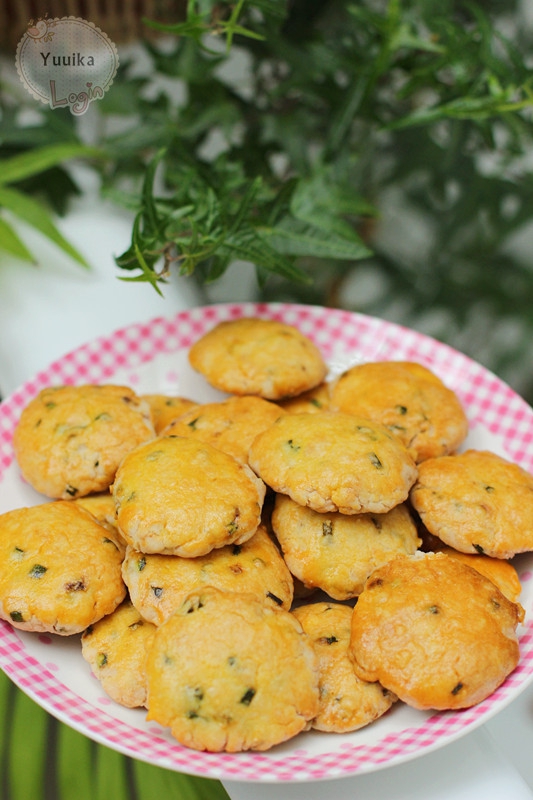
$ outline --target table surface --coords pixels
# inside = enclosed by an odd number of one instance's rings
[[[39,255],[40,263],[37,267],[15,262],[0,254],[0,393],[5,396],[52,361],[87,341],[128,324],[174,313],[198,304],[201,300],[193,285],[185,279],[172,279],[161,298],[148,285],[120,282],[113,258],[129,244],[131,217],[101,202],[94,187],[75,203],[67,218],[58,221],[62,231],[88,259],[92,267],[89,272],[82,270],[45,241],[24,230],[25,238]],[[225,789],[233,800],[242,800],[253,795],[254,800],[267,800],[282,797],[292,800],[323,798],[334,792],[337,799],[429,800],[480,798],[488,800],[504,797],[520,800],[533,797],[533,686],[529,686],[522,695],[482,727],[445,747],[400,765],[364,775],[323,782],[283,785],[224,782]]]

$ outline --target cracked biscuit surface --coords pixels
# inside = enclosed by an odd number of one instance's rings
[[[219,591],[211,586],[190,594],[182,605],[157,629],[147,661],[148,691],[148,718],[170,728],[173,735],[181,744],[198,750],[221,751],[266,750],[296,735],[308,727],[318,710],[318,672],[316,656],[300,624],[291,612],[269,606],[251,594]]]
[[[409,705],[421,709],[459,709],[477,704],[493,693],[519,663],[519,648],[516,630],[524,609],[507,599],[493,582],[470,567],[442,553],[427,553],[414,556],[400,556],[377,570],[370,576],[352,614],[350,650],[357,675],[367,680],[377,680]]]
[[[82,385],[53,387],[42,390],[23,410],[14,434],[14,450],[21,472],[31,486],[48,497],[59,499],[69,499],[106,490],[113,481],[117,467],[124,455],[138,444],[153,438],[155,434],[148,404],[137,396],[129,387],[116,385]]]
[[[417,530],[405,502],[383,514],[364,514],[346,515],[338,512],[320,513],[300,505],[287,496],[278,494],[272,516],[272,525],[283,552],[286,563],[293,574],[308,588],[320,588],[335,600],[345,600],[358,596],[362,591],[366,580],[374,569],[400,554],[413,554],[421,541],[418,537]]]
[[[458,551],[483,554],[493,557],[507,559],[519,553],[533,550],[533,476],[518,465],[492,452],[471,449],[459,454],[431,459],[419,465],[419,476],[411,491],[411,501],[428,531]]]
[[[117,472],[112,491],[115,502],[118,527],[128,544],[145,553],[160,553],[190,557],[205,555],[213,549],[227,545],[243,543],[255,533],[260,522],[265,486],[247,465],[206,443],[180,436],[168,436],[158,438],[137,447],[124,458]]]
[[[259,397],[251,396],[241,396],[228,399],[220,402],[208,403],[195,407],[170,423],[161,433],[165,435],[189,436],[208,443],[233,456],[239,461],[247,463],[249,449],[257,434],[269,427],[285,412],[276,404]]]
[[[323,412],[316,414],[303,413],[287,414],[278,419],[271,427],[256,437],[250,449],[249,462],[253,470],[276,492],[288,495],[298,503],[320,512],[340,511],[345,514],[368,512],[383,513],[406,499],[417,474],[416,466],[404,446],[382,426],[368,420],[339,412]]]
[[[3,567],[0,573],[0,617],[23,630],[54,633],[68,635],[78,633],[107,614],[111,613],[124,598],[126,591],[121,575],[123,548],[116,534],[100,525],[91,514],[71,501],[55,501],[35,506],[8,511],[0,516],[0,551]]]
[[[318,657],[319,671],[319,694],[320,698],[319,711],[312,723],[312,728],[323,731],[342,733],[360,729],[382,716],[396,700],[395,695],[385,689],[377,682],[369,682],[360,678],[355,674],[348,650],[350,641],[352,608],[339,603],[318,602],[299,606],[292,611],[307,634]]]
[[[123,578],[129,590],[132,601],[144,618],[158,625],[163,623],[191,591],[210,585],[222,590],[251,593],[269,603],[290,609],[293,597],[293,584],[290,572],[275,544],[261,525],[251,538],[242,544],[234,544],[213,550],[208,554],[194,558],[184,558],[172,555],[144,554],[128,546],[122,569]]]
[[[141,395],[142,399],[146,401],[150,408],[152,420],[156,434],[160,434],[166,426],[170,424],[175,419],[197,405],[196,401],[182,396],[175,396],[160,394],[145,394]]]
[[[319,350],[310,339],[293,326],[274,320],[245,317],[239,319],[221,322],[194,343],[189,352],[189,360],[193,368],[202,374],[213,387],[230,394],[243,395],[257,395],[270,400],[275,400],[296,395],[313,388],[322,382],[327,372],[327,367]]]
[[[344,372],[333,384],[331,392],[331,408],[365,417],[384,425],[406,446],[416,462],[454,452],[465,439],[468,431],[467,417],[456,394],[450,389],[429,369],[418,363],[405,361],[384,361],[359,364]]]
[[[88,662],[94,675],[100,682],[106,693],[119,704],[131,708],[146,706],[146,654],[151,645],[155,631],[155,626],[142,618],[128,598],[117,609],[84,631],[81,638],[82,657]]]

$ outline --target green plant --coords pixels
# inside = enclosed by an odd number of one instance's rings
[[[522,369],[532,328],[533,279],[530,264],[512,249],[513,238],[531,219],[533,180],[523,158],[532,141],[533,72],[527,60],[527,42],[518,23],[518,4],[420,0],[307,1],[255,0],[239,5],[241,30],[232,31],[233,50],[222,43],[232,24],[231,5],[206,1],[189,3],[187,20],[164,28],[177,38],[170,49],[147,43],[155,73],[186,87],[185,101],[174,104],[170,95],[137,96],[135,110],[145,123],[107,142],[115,159],[111,179],[144,174],[130,248],[116,260],[129,279],[148,281],[157,287],[173,269],[208,283],[220,277],[235,258],[251,262],[258,276],[258,297],[340,305],[398,319],[460,346],[528,392]],[[246,63],[245,71],[223,69],[237,55]],[[358,290],[371,276],[373,289],[369,300]],[[215,128],[220,148],[215,154],[208,147]],[[494,338],[498,321],[507,336]]]
[[[516,247],[531,221],[532,170],[526,156],[532,142],[533,73],[528,32],[517,0],[241,0],[236,3],[189,0],[185,17],[168,26],[146,19],[146,27],[167,35],[161,40],[147,40],[143,47],[152,71],[139,76],[134,59],[123,63],[110,92],[97,104],[100,121],[99,147],[107,158],[98,162],[105,194],[134,211],[131,246],[116,259],[123,280],[147,281],[160,292],[172,270],[191,277],[205,287],[217,281],[235,260],[248,262],[257,275],[256,297],[336,305],[383,316],[418,328],[447,341],[486,364],[531,398],[531,378],[524,369],[532,330],[533,280],[527,249]],[[53,111],[30,135],[51,131]],[[113,132],[116,117],[122,117],[122,132]],[[62,140],[69,141],[62,117]]]

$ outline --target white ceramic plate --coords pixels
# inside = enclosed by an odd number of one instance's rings
[[[415,332],[378,319],[342,311],[311,306],[249,303],[208,306],[132,326],[78,349],[50,366],[0,404],[0,512],[45,500],[22,481],[13,458],[11,435],[22,408],[42,387],[66,383],[103,382],[127,383],[139,392],[158,392],[183,395],[203,402],[223,397],[188,365],[187,353],[191,343],[219,321],[244,316],[276,318],[296,326],[316,342],[329,362],[333,374],[354,363],[367,360],[410,359],[428,366],[458,393],[469,415],[470,431],[466,446],[493,450],[533,472],[533,410],[508,387],[483,367],[439,342]],[[520,628],[521,660],[516,670],[490,698],[469,710],[442,713],[420,712],[398,703],[379,721],[348,735],[307,732],[265,753],[214,754],[193,751],[180,746],[163,727],[145,721],[145,711],[122,708],[106,697],[81,655],[79,638],[22,633],[0,620],[0,666],[20,688],[54,716],[91,738],[126,755],[178,771],[219,779],[273,782],[294,782],[333,778],[371,771],[410,760],[450,742],[482,724],[518,696],[533,679],[533,553],[514,559],[523,585],[522,603],[526,610],[526,620]]]

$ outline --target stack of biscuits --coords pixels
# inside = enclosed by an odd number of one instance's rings
[[[309,337],[282,321],[246,317],[219,323],[190,348],[189,363],[226,399],[208,403],[156,394],[138,395],[124,385],[68,386],[45,389],[24,408],[13,438],[22,477],[43,496],[43,503],[0,515],[0,540],[6,567],[0,574],[0,617],[25,630],[81,636],[82,654],[107,693],[119,704],[147,708],[148,718],[168,727],[179,743],[202,751],[266,750],[310,728],[332,732],[350,732],[371,723],[400,701],[418,709],[459,709],[481,702],[505,680],[519,662],[517,628],[524,616],[517,572],[508,559],[532,548],[533,477],[517,465],[489,451],[461,450],[469,425],[458,397],[428,367],[405,361],[360,363],[330,381],[324,357]]]

